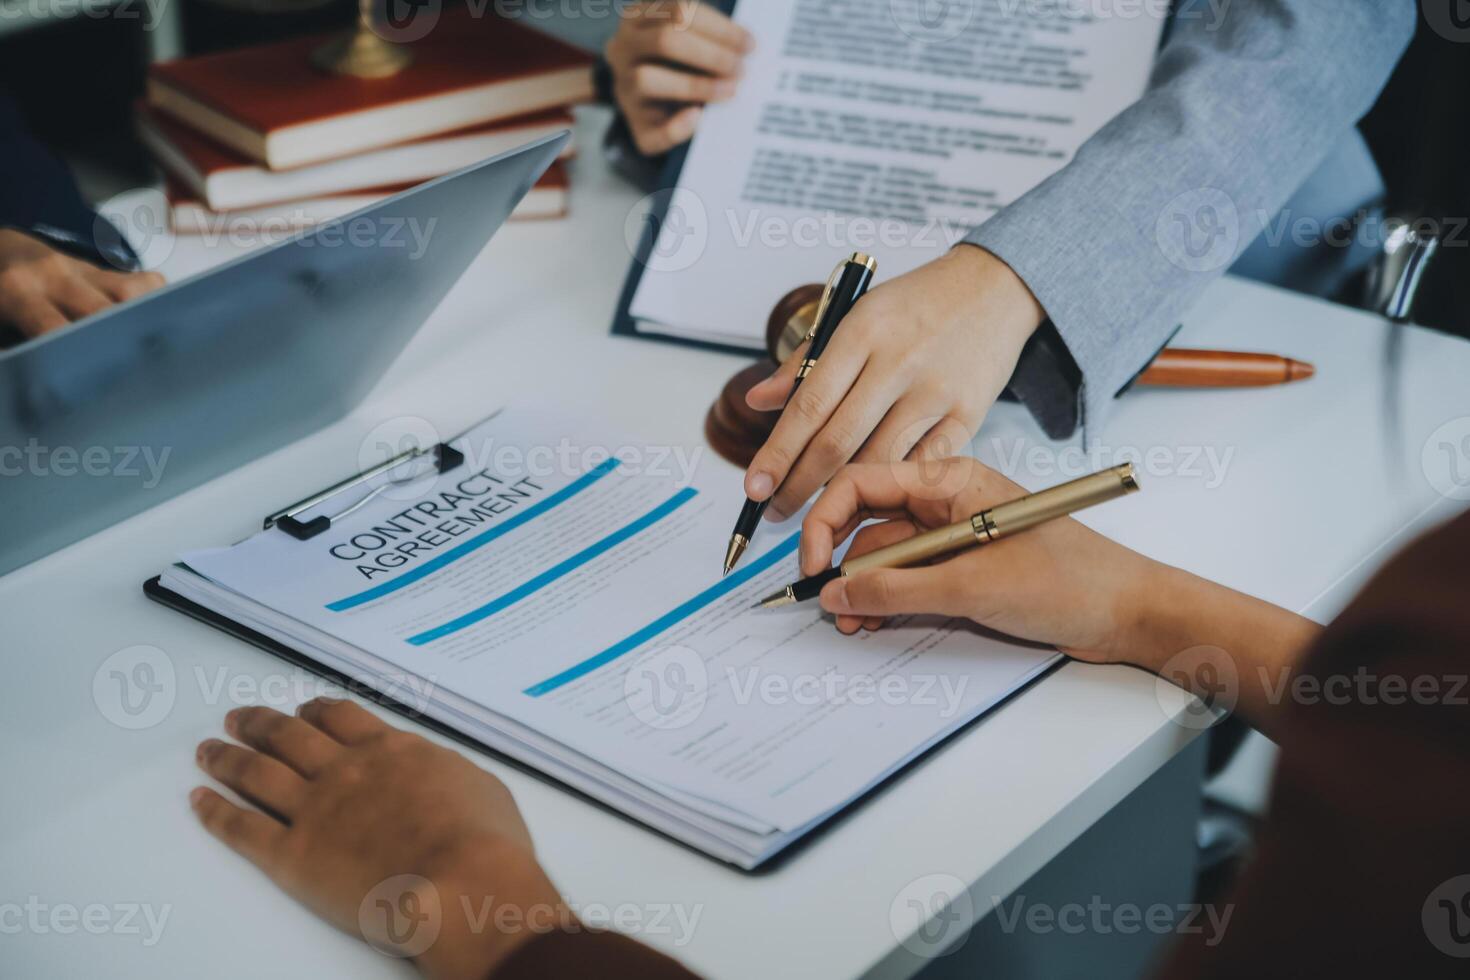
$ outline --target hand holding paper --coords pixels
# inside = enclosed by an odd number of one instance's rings
[[[726,100],[734,96],[744,54],[753,46],[752,34],[703,1],[669,3],[633,3],[623,10],[619,29],[607,45],[604,55],[613,74],[614,95],[640,152],[654,157],[690,139],[701,117],[703,104]]]

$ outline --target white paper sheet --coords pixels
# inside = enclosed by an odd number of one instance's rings
[[[857,249],[877,256],[881,280],[906,272],[940,255],[972,229],[1065,165],[1088,138],[1143,93],[1161,32],[1165,4],[1084,3],[1077,0],[990,0],[937,4],[922,0],[739,0],[735,16],[757,39],[733,101],[707,108],[630,309],[641,330],[762,348],[766,321],[776,300],[799,284],[824,281],[838,260]]]

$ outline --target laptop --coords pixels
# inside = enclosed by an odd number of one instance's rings
[[[2,575],[335,422],[363,399],[559,153],[571,134],[562,132],[482,162],[4,352],[0,352],[0,509],[7,517],[0,553]]]

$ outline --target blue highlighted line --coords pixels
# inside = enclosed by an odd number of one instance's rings
[[[392,580],[351,596],[327,604],[325,608],[335,612],[344,611],[379,598],[420,580],[556,507],[595,483],[620,465],[620,460],[614,457],[605,461],[567,486],[459,545]]]
[[[584,564],[594,559],[656,523],[696,496],[697,491],[686,487],[648,513],[572,556],[560,562],[514,589],[479,607],[442,625],[409,638],[407,642],[416,646],[423,645],[482,621],[544,588]]]
[[[795,551],[799,542],[800,532],[796,532],[744,568],[732,574],[616,644],[560,673],[523,691],[528,696],[539,697],[551,692],[617,659],[642,645],[738,587]]]

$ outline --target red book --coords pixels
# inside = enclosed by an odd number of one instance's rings
[[[375,204],[415,185],[411,184],[359,189],[312,198],[241,209],[218,211],[210,208],[177,181],[171,178],[165,180],[165,195],[169,203],[171,228],[177,234],[273,241]],[[512,220],[560,217],[568,213],[569,183],[564,163],[555,162],[516,207],[511,216]]]
[[[275,170],[297,167],[551,108],[588,101],[593,95],[590,54],[509,20],[458,7],[443,12],[424,38],[410,44],[415,61],[397,75],[380,79],[361,79],[322,72],[310,65],[310,54],[331,36],[322,35],[157,64],[149,70],[147,98],[149,105],[186,123],[223,145]]]
[[[163,170],[212,211],[225,211],[390,186],[405,185],[440,176],[572,126],[573,118],[569,110],[557,109],[369,151],[354,156],[283,171],[273,171],[213,141],[180,122],[140,104],[135,108],[138,135]],[[563,158],[572,154],[572,144],[568,142]]]

